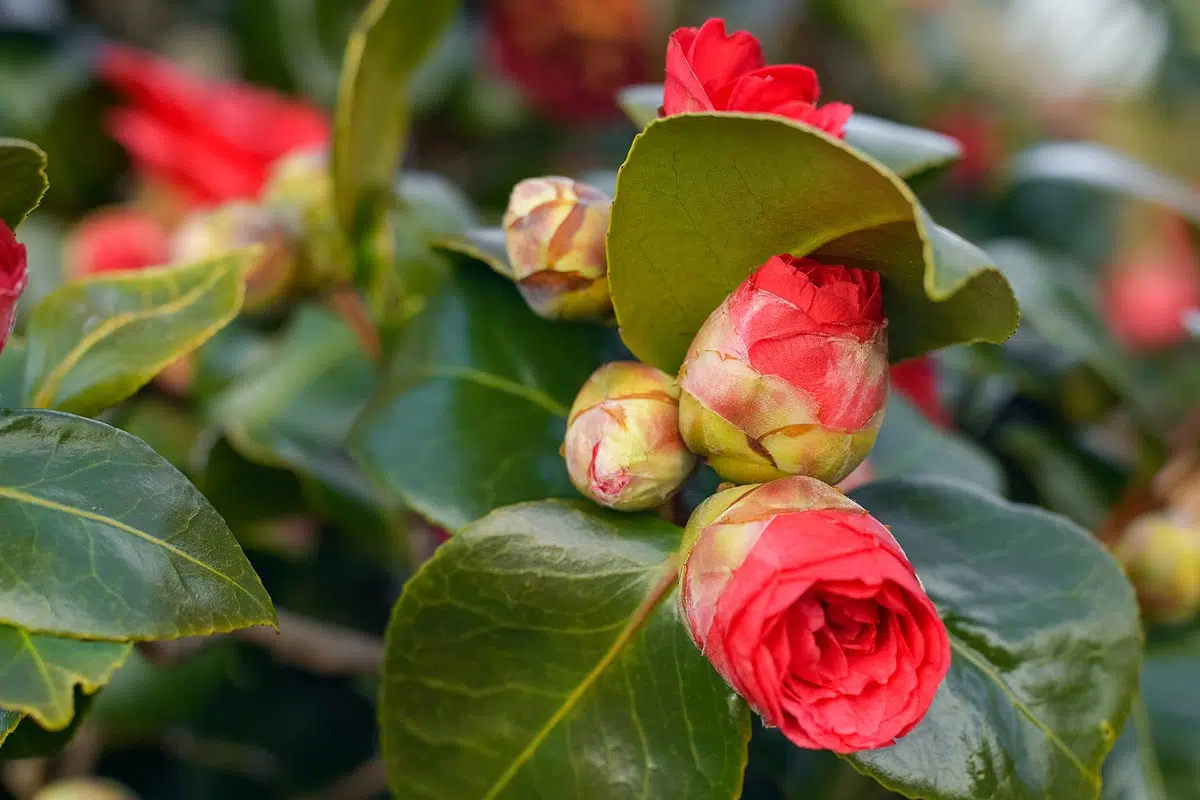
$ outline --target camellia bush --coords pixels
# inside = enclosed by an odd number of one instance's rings
[[[817,73],[799,64],[766,64],[759,40],[714,18],[666,37],[664,82],[623,87],[617,101],[639,130],[614,174],[528,176],[513,185],[505,213],[489,225],[448,178],[403,168],[414,76],[459,11],[450,0],[374,0],[349,35],[332,117],[264,90],[209,83],[141,51],[108,46],[97,69],[122,102],[107,123],[147,188],[153,213],[110,207],[74,229],[52,281],[26,251],[24,222],[47,190],[46,155],[29,141],[0,140],[0,328],[9,335],[0,359],[0,758],[54,757],[86,726],[150,725],[158,700],[120,718],[121,674],[195,665],[233,639],[320,674],[355,675],[377,711],[379,771],[395,798],[911,798],[987,800],[1166,798],[1165,794],[1114,794],[1111,785],[1148,784],[1149,716],[1139,685],[1147,641],[1185,642],[1200,604],[1200,468],[1187,420],[1196,403],[1163,390],[1171,365],[1115,360],[1106,332],[1065,276],[1049,290],[1033,276],[1054,257],[1029,236],[994,237],[979,247],[938,223],[916,192],[953,166],[962,148],[952,137],[866,115],[821,94]],[[1010,502],[1014,474],[1026,500],[1053,496],[1054,460],[1020,415],[957,432],[940,397],[954,395],[964,430],[992,407],[983,365],[1023,387],[1074,380],[1109,410],[1131,396],[1132,424],[1149,444],[1119,501]],[[382,648],[338,628],[370,616],[319,574],[341,551],[304,550],[326,530],[367,532],[356,562],[401,578],[379,594],[394,602]],[[1127,275],[1105,289],[1132,347],[1181,342],[1200,294]],[[1072,152],[1032,150],[1011,173],[1015,185],[1052,179],[1100,191],[1130,193],[1132,162],[1093,152],[1107,171],[1072,170]],[[1171,182],[1146,170],[1131,185],[1157,207],[1185,203]],[[319,728],[338,700],[264,724]],[[797,763],[834,779],[770,795]],[[345,602],[319,623],[284,608]],[[298,581],[282,579],[288,559],[316,565]],[[1041,355],[1050,341],[1074,359],[1060,369]],[[938,389],[945,368],[958,384]]]

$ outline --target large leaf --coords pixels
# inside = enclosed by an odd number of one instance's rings
[[[411,75],[444,32],[459,6],[457,0],[373,0],[363,12],[348,41],[343,62],[335,114],[332,159],[335,210],[345,233],[355,236],[371,216],[364,217],[364,204],[382,204],[388,195],[404,143],[408,121],[407,96]]]
[[[653,122],[638,136],[620,173],[608,239],[609,275],[615,309],[625,342],[638,357],[671,372],[678,367],[695,332],[714,308],[756,267],[776,253],[810,254],[825,260],[874,269],[883,275],[891,354],[896,361],[955,343],[1004,340],[1017,328],[1018,310],[1011,289],[983,252],[929,221],[904,183],[841,142],[797,122],[761,116],[687,114]]]
[[[527,500],[576,496],[558,451],[565,431],[566,415],[579,387],[604,359],[601,350],[611,333],[600,327],[546,322],[530,312],[512,283],[473,263],[460,266],[451,285],[435,301],[409,335],[408,347],[398,349],[394,368],[352,433],[352,449],[369,474],[429,520],[454,530],[501,506]]]
[[[939,171],[961,157],[961,147],[955,139],[937,132],[904,125],[880,118],[856,112],[845,125],[844,134],[846,143],[869,155],[905,180],[922,178]],[[634,123],[643,128],[658,117],[658,110],[663,101],[663,84],[642,84],[623,88],[618,96],[618,103]]]
[[[36,634],[8,625],[0,625],[0,708],[29,716],[43,728],[53,731],[65,729],[74,716],[76,686],[88,694],[97,691],[125,661],[132,647],[129,643],[89,641]]]
[[[608,514],[591,506],[550,501],[501,509],[450,540],[406,586],[389,626],[381,702],[382,748],[392,787],[398,797],[509,798],[738,798],[749,734],[748,712],[692,644],[679,619],[673,592],[681,530],[655,517]]]
[[[34,311],[27,331],[28,347],[24,397],[29,406],[93,415],[129,397],[174,360],[200,346],[235,317],[242,305],[245,275],[257,260],[257,251],[250,249],[187,265],[111,274],[70,283],[49,294]]]
[[[45,173],[46,155],[40,148],[23,140],[0,137],[0,219],[11,229],[15,229],[40,202],[49,185]]]
[[[922,723],[893,746],[852,756],[853,762],[888,786],[909,796],[945,800],[1029,800],[1047,798],[1097,798],[1100,788],[1100,767],[1121,728],[1137,685],[1142,638],[1133,592],[1116,564],[1086,532],[1063,518],[1034,508],[1009,504],[962,484],[898,481],[867,486],[854,497],[891,529],[911,560],[947,626],[952,642],[952,668]]]
[[[40,632],[99,639],[134,640],[205,634],[276,622],[270,598],[221,517],[183,475],[135,437],[96,421],[49,411],[0,411],[0,516],[7,522],[0,543],[0,573],[10,576],[0,584],[0,621]]]
[[[1192,798],[1200,784],[1200,684],[1196,681],[1200,672],[1200,646],[1194,646],[1175,652],[1156,654],[1147,658],[1142,684],[1150,731],[1169,798]]]

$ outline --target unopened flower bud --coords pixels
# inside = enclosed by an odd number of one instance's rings
[[[882,423],[888,388],[887,343],[879,276],[875,273],[786,256],[774,256],[751,275],[710,316],[695,337],[678,376],[681,388],[680,425],[685,442],[723,477],[736,483],[760,482],[794,474],[806,475],[831,484],[842,480],[868,455]]]
[[[683,443],[678,430],[678,389],[670,376],[653,367],[635,362],[613,362],[600,367],[582,387],[570,411],[563,451],[571,481],[582,494],[606,507],[627,511],[646,510],[660,505],[676,491],[693,469],[697,460]]]
[[[1135,520],[1125,531],[1113,550],[1114,557],[1121,563],[1137,592],[1143,615],[1148,621],[1162,623],[1186,622],[1200,612],[1200,527],[1186,524],[1161,514],[1147,514]]]
[[[239,202],[234,202],[210,211],[196,213],[185,219],[172,240],[172,260],[178,262],[200,261],[254,244],[262,245],[263,249],[257,263],[246,277],[245,309],[252,312],[266,309],[290,294],[295,284],[297,265],[297,245],[294,231],[285,218],[266,208]]]
[[[679,601],[687,632],[718,672],[765,720],[799,746],[843,753],[889,745],[922,720],[951,664],[948,633],[904,553],[887,528],[837,490],[812,478],[798,476],[724,490],[700,505],[689,520],[684,538],[687,555],[681,569]]]
[[[137,796],[123,786],[111,781],[90,777],[82,777],[57,781],[42,788],[33,796],[33,800],[137,800]]]
[[[551,176],[524,180],[514,187],[503,220],[508,258],[520,291],[531,308],[540,316],[546,319],[612,321],[613,312],[608,286],[605,242],[609,224],[611,199],[602,192],[588,185],[562,177]]]
[[[0,350],[3,350],[14,325],[17,305],[27,281],[27,266],[26,247],[18,242],[12,231],[0,219]]]
[[[328,287],[351,280],[353,260],[350,248],[334,214],[332,178],[326,150],[319,149],[295,152],[276,161],[261,196],[264,205],[287,219],[298,234],[302,245],[299,266],[299,284],[307,290],[318,292]]]

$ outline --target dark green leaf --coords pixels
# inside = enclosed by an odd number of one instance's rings
[[[1099,797],[1101,765],[1121,728],[1137,685],[1142,637],[1133,591],[1116,564],[1088,533],[1063,518],[1034,508],[1006,503],[963,484],[898,481],[871,485],[855,493],[855,498],[891,529],[913,564],[946,623],[952,643],[952,667],[923,722],[891,747],[855,754],[852,761],[886,785],[909,796],[947,800],[1020,800]]]
[[[152,379],[162,368],[201,345],[234,318],[241,307],[244,291],[243,277],[257,259],[255,250],[245,250],[197,263],[106,275],[67,284],[47,296],[33,313],[27,333],[28,351],[25,384],[26,405],[92,415],[125,399]]]
[[[60,731],[69,725],[75,713],[74,693],[77,686],[89,694],[101,688],[124,662],[132,648],[129,643],[88,641],[30,633],[18,627],[0,624],[0,708],[25,714],[49,731]]]
[[[39,726],[35,720],[27,716],[19,715],[20,723],[7,738],[0,738],[0,760],[8,760],[28,758],[43,758],[55,756],[69,743],[84,720],[88,717],[97,695],[86,693],[82,688],[75,688],[74,715],[68,725],[60,730],[52,731]],[[9,714],[12,712],[0,712],[0,714]]]
[[[1182,799],[1194,797],[1200,782],[1200,683],[1196,680],[1200,672],[1200,646],[1147,658],[1142,681],[1142,690],[1149,718],[1149,725],[1169,797]]]
[[[30,212],[38,206],[49,185],[45,174],[46,156],[41,149],[29,142],[17,139],[0,138],[0,219],[11,229],[15,230]]]
[[[987,452],[960,434],[943,430],[927,420],[901,395],[893,392],[889,398],[883,426],[869,456],[872,474],[879,479],[914,477],[940,477],[960,479],[994,493],[1004,492],[1005,479],[999,466]]]
[[[363,12],[347,43],[334,118],[332,157],[335,208],[344,232],[354,237],[372,217],[364,217],[364,203],[382,205],[388,195],[406,137],[408,120],[407,95],[411,76],[451,22],[459,4],[456,0],[373,0]]]
[[[23,714],[14,711],[0,710],[0,745],[7,741],[8,737],[12,734],[24,718]]]
[[[20,407],[21,403],[26,357],[26,345],[24,339],[13,335],[4,346],[0,356],[0,408],[11,408]]]
[[[901,360],[950,344],[978,341],[1002,342],[1017,328],[1018,310],[1011,290],[983,252],[929,221],[901,180],[865,161],[843,143],[805,126],[777,118],[689,114],[653,122],[637,139],[620,173],[608,241],[609,276],[616,312],[626,344],[640,359],[674,372],[702,321],[752,270],[776,253],[808,254],[830,261],[875,269],[883,275],[892,359]]]
[[[473,263],[458,268],[455,279],[409,335],[414,340],[431,335],[436,345],[417,353],[401,347],[396,356],[396,366],[352,433],[352,449],[369,475],[431,521],[455,530],[500,506],[532,499],[576,496],[558,452],[565,430],[565,418],[577,390],[602,360],[600,352],[609,332],[596,326],[551,323],[534,316],[511,283]]]
[[[45,410],[0,412],[0,515],[6,520],[5,535],[0,541],[0,566],[13,578],[0,584],[0,621],[42,632],[101,639],[150,639],[210,633],[275,622],[274,611],[265,590],[220,516],[186,478],[142,442],[124,432],[92,420]]]
[[[389,628],[381,704],[382,748],[392,787],[398,797],[547,798],[737,798],[740,793],[749,729],[748,712],[692,644],[679,619],[673,592],[681,530],[657,518],[605,513],[595,507],[550,501],[501,509],[450,540],[406,586]]]

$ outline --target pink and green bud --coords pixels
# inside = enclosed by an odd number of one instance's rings
[[[245,309],[252,312],[267,309],[291,294],[296,282],[298,247],[294,231],[286,219],[268,209],[241,202],[233,202],[210,211],[194,213],[185,219],[175,233],[171,241],[172,260],[176,262],[191,262],[211,258],[252,245],[263,245],[258,262],[246,277]]]
[[[805,475],[833,484],[845,478],[862,462],[873,445],[883,419],[888,387],[887,341],[879,276],[875,272],[821,264],[811,260],[775,255],[751,275],[710,316],[695,337],[679,373],[681,433],[690,449],[702,456],[724,478],[735,483],[763,482],[790,475]]]
[[[613,312],[608,286],[605,242],[609,225],[611,199],[602,192],[586,184],[562,177],[550,176],[525,180],[514,187],[503,220],[507,252],[514,279],[529,306],[542,318],[562,320],[612,321]]]
[[[674,494],[694,468],[697,458],[685,447],[678,430],[678,389],[670,376],[653,367],[635,362],[613,362],[600,367],[582,387],[570,411],[563,451],[571,481],[582,494],[603,506],[624,511],[638,511],[657,507]]]
[[[1137,519],[1127,528],[1113,550],[1114,556],[1124,568],[1137,593],[1143,616],[1150,622],[1175,623],[1188,621],[1200,611],[1200,525],[1189,523],[1159,514],[1148,514]]]

